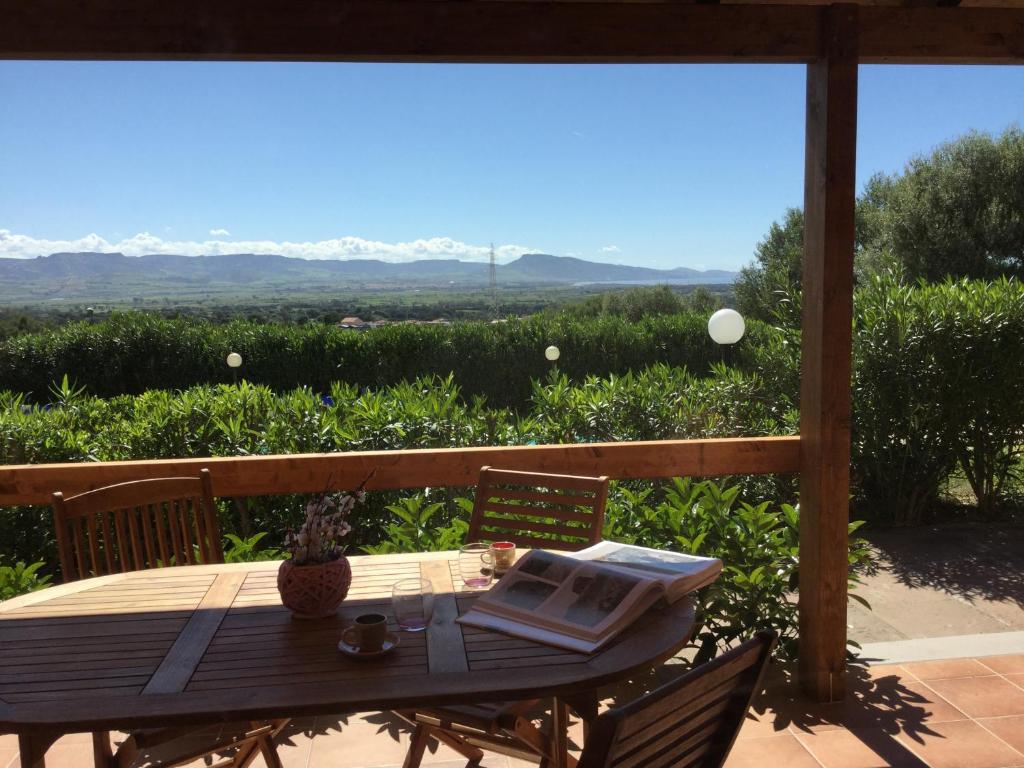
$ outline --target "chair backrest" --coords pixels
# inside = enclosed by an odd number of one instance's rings
[[[217,523],[209,470],[203,469],[198,477],[164,478],[128,482],[101,488],[66,498],[59,492],[53,494],[52,502],[55,528],[63,577],[67,582],[93,576],[164,566],[223,562],[219,527]]]
[[[761,679],[777,635],[772,632],[760,632],[751,639],[736,648],[624,706],[610,710],[596,719],[577,768],[715,768],[724,764],[755,695],[759,692]]]
[[[468,535],[468,541],[512,541],[518,546],[573,551],[578,551],[601,540],[609,477],[588,477],[503,470],[484,466],[480,473]]]

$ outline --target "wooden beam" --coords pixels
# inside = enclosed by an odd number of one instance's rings
[[[216,496],[234,496],[316,492],[326,488],[349,489],[356,487],[373,469],[377,471],[368,485],[369,490],[474,485],[481,467],[487,465],[510,469],[608,476],[619,479],[738,474],[786,474],[799,470],[799,437],[790,436],[671,441],[438,449],[265,456],[201,458],[90,463],[0,466],[0,505],[49,504],[52,492],[60,490],[65,496],[108,485],[143,478],[198,475],[201,468],[209,468]]]
[[[848,497],[849,493],[852,316],[857,109],[857,33],[858,7],[832,6],[825,26],[829,49],[825,58],[808,66],[806,112],[805,218],[802,339],[799,638],[799,673],[805,690],[820,701],[836,701],[844,696],[846,638]]]
[[[213,60],[565,62],[808,62],[823,55],[822,28],[828,5],[690,4],[669,0],[592,0],[574,3],[551,0],[259,0],[31,0],[0,0],[0,59],[114,59]],[[862,7],[861,55],[865,62],[1024,62],[1024,8]]]

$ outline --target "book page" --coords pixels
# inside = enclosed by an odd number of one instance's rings
[[[695,590],[714,580],[722,570],[721,560],[682,553],[651,549],[632,545],[603,541],[595,545],[570,555],[570,558],[609,565],[645,573],[662,583],[669,595],[675,597]]]
[[[490,592],[479,599],[473,609],[553,629],[582,638],[596,639],[613,627],[647,592],[657,591],[657,582],[644,574],[582,562],[541,550],[534,550],[516,564]],[[649,604],[653,599],[643,601]]]

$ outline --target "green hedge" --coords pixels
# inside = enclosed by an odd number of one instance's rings
[[[951,472],[958,467],[968,479],[983,513],[992,513],[999,506],[1019,465],[1024,433],[1024,287],[1020,282],[1005,279],[990,283],[964,280],[933,284],[905,285],[893,274],[875,276],[857,293],[854,344],[853,434],[852,478],[865,514],[904,525],[920,522]]]
[[[53,330],[19,336],[0,343],[0,389],[28,393],[35,402],[46,402],[52,387],[64,377],[100,397],[142,393],[152,389],[185,389],[202,384],[229,383],[234,378],[224,359],[232,350],[243,357],[242,378],[282,393],[303,385],[324,393],[336,380],[368,388],[387,387],[425,375],[451,375],[468,396],[483,395],[494,406],[520,408],[528,403],[534,379],[546,378],[551,367],[542,353],[552,343],[562,350],[557,368],[575,380],[641,369],[655,363],[682,366],[702,375],[727,354],[732,365],[749,369],[748,356],[773,330],[759,323],[751,323],[745,338],[731,350],[720,349],[708,336],[705,316],[691,313],[645,318],[634,323],[618,316],[587,319],[542,316],[499,323],[457,323],[450,325],[394,325],[361,332],[320,324],[298,326],[240,321],[222,325],[194,319],[168,319],[130,312],[97,324],[75,323]]]
[[[334,383],[326,396],[305,388],[278,394],[265,386],[252,384],[201,386],[177,392],[162,390],[103,399],[64,384],[46,405],[30,405],[24,395],[0,392],[0,464],[246,455],[639,439],[662,439],[792,432],[792,413],[779,411],[773,395],[757,376],[720,368],[718,376],[699,379],[680,368],[657,365],[637,373],[605,378],[590,377],[573,386],[563,374],[535,386],[527,413],[486,406],[480,398],[465,398],[451,377],[423,377],[383,389],[361,391],[353,384]],[[0,553],[31,562],[43,554],[52,561],[52,538],[45,510],[21,507],[0,509]],[[251,500],[247,525],[238,510],[225,502],[222,512],[225,532],[270,531],[274,542],[286,526],[296,524],[299,500],[288,497],[266,497]],[[375,493],[364,511],[357,544],[378,544],[391,517],[384,508],[402,494]],[[776,488],[769,479],[748,479],[747,488]]]

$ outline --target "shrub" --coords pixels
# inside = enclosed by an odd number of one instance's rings
[[[936,285],[905,285],[893,272],[873,277],[857,294],[853,398],[853,480],[863,508],[873,516],[900,524],[918,523],[950,473],[959,464],[976,495],[981,511],[990,512],[997,507],[1018,464],[1024,433],[1024,377],[1024,288],[1019,282],[1005,279],[991,283],[964,280]]]
[[[792,599],[799,589],[799,510],[792,505],[742,502],[740,486],[723,487],[715,482],[676,478],[667,483],[613,483],[609,494],[603,538],[609,540],[721,558],[725,568],[717,581],[697,594],[698,623],[694,630],[695,662],[701,664],[755,629],[772,629],[780,634],[779,654],[786,659],[795,656],[798,627],[797,603]],[[375,553],[435,551],[453,549],[464,543],[472,502],[464,498],[457,499],[458,515],[448,515],[441,501],[430,502],[425,494],[417,494],[387,508],[394,517],[386,526],[389,537],[378,545],[365,547],[364,551]],[[851,523],[849,553],[851,590],[858,584],[858,571],[870,562],[871,556],[864,541],[852,535],[861,523]],[[853,599],[864,602],[860,596],[853,594]]]
[[[696,663],[707,661],[749,631],[765,628],[780,633],[779,654],[788,659],[795,655],[798,626],[796,602],[790,598],[799,590],[799,510],[790,504],[754,503],[740,500],[740,486],[723,487],[711,481],[697,481],[687,478],[674,478],[666,490],[662,501],[654,505],[646,503],[649,491],[617,493],[610,495],[605,533],[606,539],[721,558],[725,570],[714,584],[701,590],[698,596],[698,623],[692,639],[697,648]],[[864,541],[851,536],[862,523],[850,523],[849,556],[851,590],[858,582],[858,570],[870,561],[870,553]]]
[[[179,389],[233,381],[224,357],[236,351],[243,357],[242,377],[281,393],[303,386],[325,394],[336,381],[376,390],[427,375],[451,376],[468,396],[483,396],[494,406],[520,408],[528,404],[534,379],[544,379],[551,365],[543,358],[544,347],[555,343],[562,352],[558,369],[574,379],[637,370],[658,362],[705,374],[723,353],[707,336],[705,314],[689,313],[644,317],[635,322],[619,316],[578,319],[566,315],[540,316],[501,323],[457,323],[450,325],[392,325],[359,333],[318,323],[296,326],[237,321],[223,325],[199,320],[162,318],[139,313],[114,314],[105,322],[73,324],[0,342],[0,388],[23,393],[35,403],[47,402],[50,388],[65,376],[96,396],[138,395],[152,389]],[[751,321],[746,338],[733,351],[733,365],[744,369],[748,353],[771,329]]]
[[[0,560],[0,602],[24,594],[50,586],[51,576],[47,574],[40,574],[40,570],[46,565],[42,562],[36,562],[28,565],[20,560],[13,565],[3,565]]]

